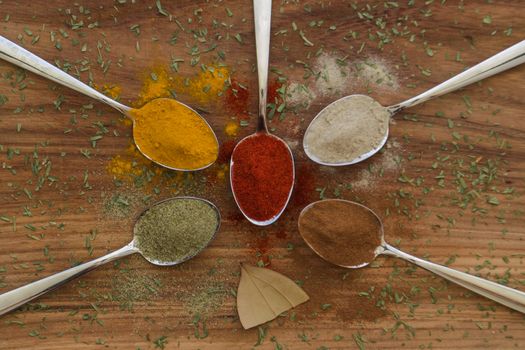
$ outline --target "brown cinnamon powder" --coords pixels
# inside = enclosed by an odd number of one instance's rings
[[[299,231],[306,242],[316,253],[326,260],[340,266],[349,267],[358,266],[370,263],[375,258],[375,250],[381,243],[382,226],[378,218],[369,209],[356,203],[343,200],[332,199],[314,202],[303,210],[299,218]]]

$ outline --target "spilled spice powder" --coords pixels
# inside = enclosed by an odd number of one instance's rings
[[[164,97],[171,97],[171,90],[173,83],[173,78],[169,74],[167,70],[163,67],[154,67],[149,74],[143,78],[143,85],[140,93],[137,100],[134,104],[136,107],[140,107],[146,103],[154,99]]]
[[[241,84],[236,80],[232,78],[230,88],[226,92],[225,97],[226,105],[230,110],[239,114],[246,112],[249,108],[248,109],[249,99],[249,90]]]
[[[225,131],[226,136],[230,137],[234,137],[237,136],[239,129],[239,124],[235,121],[228,121],[226,124],[224,131]]]
[[[289,150],[285,144],[277,138],[271,135],[263,133],[257,133],[238,144],[233,153],[231,170],[232,188],[236,202],[246,215],[255,220],[261,222],[269,220],[278,215],[286,205],[293,186],[294,164]]]
[[[310,163],[303,163],[298,166],[296,174],[296,179],[295,190],[293,195],[291,204],[295,207],[302,207],[310,203],[313,199],[315,195],[315,184],[314,167],[317,168],[317,167]]]
[[[278,104],[281,99],[281,97],[279,93],[279,90],[282,86],[282,84],[276,79],[269,83],[267,91],[267,99],[268,103],[274,103]]]
[[[110,84],[106,83],[101,86],[94,84],[93,87],[107,96],[115,100],[118,100],[122,92],[122,87],[118,85],[114,84]]]
[[[193,100],[200,103],[206,103],[217,101],[224,93],[226,83],[229,79],[230,76],[228,68],[224,65],[212,64],[213,65],[204,66],[199,73],[195,76],[188,78],[177,76],[174,79],[174,88],[177,93],[185,94]]]
[[[121,309],[132,310],[135,303],[140,302],[150,301],[154,299],[158,296],[162,283],[160,279],[148,274],[140,273],[135,270],[120,270],[111,281],[112,288],[111,295],[112,299],[119,302]]]
[[[219,154],[217,160],[218,163],[221,164],[229,163],[230,161],[231,156],[235,147],[237,143],[235,140],[228,140],[222,144],[219,150]]]
[[[370,263],[375,258],[375,250],[381,243],[380,239],[382,231],[381,223],[375,215],[365,207],[349,201],[334,199],[315,202],[306,207],[301,213],[298,224],[300,233],[309,246],[319,255],[331,263],[345,267],[359,266]]]

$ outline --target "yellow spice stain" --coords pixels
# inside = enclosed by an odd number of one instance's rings
[[[234,121],[230,121],[226,124],[225,129],[225,134],[229,137],[233,137],[237,136],[239,129],[239,124]]]
[[[208,103],[213,101],[217,101],[219,97],[223,94],[226,85],[230,78],[229,69],[225,66],[215,64],[213,65],[205,66],[197,75],[191,78],[176,77],[175,81],[177,85],[174,90],[178,93],[185,94],[197,102],[202,103]]]
[[[94,89],[99,91],[105,95],[115,100],[118,100],[122,92],[122,87],[118,85],[106,83],[101,86],[100,86],[95,83],[93,83],[93,87]]]
[[[216,172],[216,178],[221,181],[225,179],[229,171],[229,166],[228,164],[224,164],[219,167]]]
[[[101,89],[104,94],[109,97],[115,100],[117,100],[120,96],[122,92],[122,87],[115,84],[104,84]]]
[[[172,95],[171,91],[174,85],[174,79],[170,76],[168,72],[164,67],[159,66],[157,67],[153,67],[149,75],[145,75],[142,88],[137,100],[134,104],[136,107],[140,107],[146,103],[156,98],[171,97]]]

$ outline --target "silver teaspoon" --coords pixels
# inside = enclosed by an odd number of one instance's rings
[[[246,137],[237,144],[233,151],[230,163],[230,181],[233,194],[236,203],[243,215],[252,223],[259,226],[269,225],[276,221],[284,211],[291,197],[295,176],[295,171],[292,151],[285,141],[269,132],[266,124],[267,106],[267,88],[270,42],[271,14],[272,0],[253,0],[256,43],[259,105],[256,133]],[[241,160],[246,151],[253,148],[256,143],[265,142],[265,144],[272,141],[279,147],[260,149],[259,153],[249,155],[267,164],[269,160],[287,159],[285,175],[276,172],[259,176],[260,171],[255,166],[250,169],[239,169]],[[277,192],[280,188],[271,188],[277,176],[290,178],[288,193],[260,193],[259,189],[255,187],[248,190],[239,188],[236,184],[238,179],[242,181],[241,177],[251,176],[260,184],[272,191]],[[279,202],[272,203],[275,207],[271,212],[265,213],[259,212],[255,213],[246,210],[247,206],[262,208],[258,201],[268,202],[268,198],[276,198],[283,199]],[[280,164],[281,169],[284,164]],[[250,170],[250,174],[245,173]]]
[[[488,280],[427,261],[408,254],[390,245],[385,241],[382,221],[371,209],[358,203],[335,199],[314,202],[304,208],[299,217],[299,231],[304,240],[320,257],[329,262],[342,267],[355,269],[367,266],[379,255],[385,255],[394,256],[408,261],[483,296],[525,314],[525,293]],[[371,234],[380,244],[374,249],[373,245],[368,244],[362,245],[369,248],[365,255],[360,251],[355,253],[369,256],[369,261],[357,261],[348,246],[356,246],[351,241],[356,238],[345,234],[341,231],[354,232],[365,227],[355,227],[353,221],[348,219],[347,226],[334,227],[329,223],[336,222],[342,215],[346,213],[346,217],[361,217],[368,227],[373,226]],[[311,215],[315,215],[322,209],[325,223],[322,230],[309,230],[305,219]],[[332,204],[337,205],[338,210],[327,212],[326,208]]]
[[[151,207],[145,210],[140,214],[135,223],[135,229],[143,216],[153,207],[164,204],[170,201],[185,200],[189,200],[200,201],[207,204],[217,214],[217,222],[214,233],[210,237],[207,243],[198,250],[191,252],[177,261],[163,261],[155,260],[149,257],[142,252],[137,244],[137,240],[135,236],[131,242],[125,246],[104,256],[71,268],[28,284],[0,295],[0,315],[5,314],[34,299],[66,283],[71,280],[84,274],[102,265],[135,253],[141,254],[146,260],[155,265],[162,266],[171,266],[180,264],[192,258],[201,252],[212,241],[219,229],[220,225],[220,213],[214,204],[206,200],[193,197],[174,197],[156,203]]]
[[[491,57],[427,91],[398,104],[387,107],[382,106],[372,98],[361,95],[353,95],[347,96],[333,102],[318,113],[307,128],[303,141],[303,147],[307,156],[316,163],[329,166],[343,166],[358,163],[370,157],[379,151],[387,141],[388,135],[388,120],[397,112],[424,102],[428,100],[456,90],[521,64],[525,62],[525,40],[524,40]],[[341,131],[343,126],[351,124],[355,129],[373,128],[380,130],[373,139],[367,139],[366,146],[347,149],[335,146],[344,139],[348,139],[348,135]],[[359,109],[366,109],[371,113],[372,117],[365,119]],[[358,131],[352,134],[358,137],[369,137]],[[337,136],[331,138],[326,132],[328,128]],[[346,121],[339,123],[332,122],[336,119]],[[317,141],[312,140],[321,138],[321,142]]]

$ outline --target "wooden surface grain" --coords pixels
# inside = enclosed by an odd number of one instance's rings
[[[0,62],[0,94],[9,99],[0,106],[0,289],[1,293],[120,247],[130,241],[133,219],[147,204],[135,205],[125,218],[112,216],[103,209],[108,198],[127,190],[140,197],[151,195],[153,200],[179,194],[203,196],[217,203],[223,215],[222,230],[210,247],[193,260],[174,268],[156,268],[138,256],[102,267],[46,295],[22,309],[0,317],[0,349],[29,348],[54,349],[86,348],[249,349],[257,345],[260,332],[267,333],[258,349],[355,349],[360,345],[367,349],[522,348],[525,344],[525,317],[395,258],[379,258],[371,267],[350,271],[327,264],[306,247],[296,230],[296,219],[302,207],[321,196],[360,200],[383,216],[387,240],[410,253],[525,290],[524,256],[525,126],[524,98],[525,67],[520,67],[413,108],[393,118],[390,142],[385,152],[355,166],[335,169],[316,166],[306,158],[300,144],[308,123],[324,105],[349,93],[367,93],[385,105],[397,103],[429,88],[466,68],[517,42],[525,36],[525,2],[517,0],[388,2],[378,1],[274,1],[270,82],[280,73],[289,83],[304,83],[316,90],[316,76],[304,79],[305,72],[319,72],[319,57],[336,57],[350,72],[356,63],[367,59],[388,68],[395,84],[390,85],[349,74],[337,92],[318,89],[308,108],[291,108],[282,122],[276,116],[269,126],[292,145],[298,173],[295,195],[279,222],[268,228],[254,228],[238,214],[226,180],[210,180],[222,165],[194,176],[192,185],[118,186],[106,169],[111,158],[125,153],[130,141],[130,129],[111,108],[29,73],[25,74],[6,62]],[[219,97],[203,103],[189,93],[178,95],[182,101],[202,110],[223,144],[229,140],[223,129],[228,120],[248,119],[248,126],[241,128],[237,140],[253,131],[257,104],[252,8],[250,1],[160,1],[162,8],[173,16],[161,15],[155,1],[5,1],[0,2],[0,34],[78,76],[81,80],[101,86],[112,83],[122,87],[120,102],[133,104],[152,67],[168,66],[175,57],[185,59],[173,76],[191,77],[200,71],[200,64],[225,63],[233,78],[249,88],[250,97],[245,115],[231,112]],[[244,331],[238,321],[233,293],[237,286],[240,262],[256,263],[267,262],[271,268],[301,282],[312,300],[262,328]],[[132,310],[122,309],[122,302],[115,299],[115,286],[126,279],[155,278],[160,285],[151,297],[134,300]],[[197,318],[191,300],[211,286],[219,286],[222,296],[214,309]],[[109,130],[93,149],[90,139],[99,129],[98,122]],[[191,56],[193,45],[200,47],[200,54]],[[83,22],[81,29],[72,29],[70,24]],[[378,48],[378,36],[389,40]],[[129,29],[139,24],[140,36]],[[200,61],[192,67],[191,59],[198,56]],[[42,187],[37,182],[48,172]],[[306,45],[300,32],[314,45]]]

